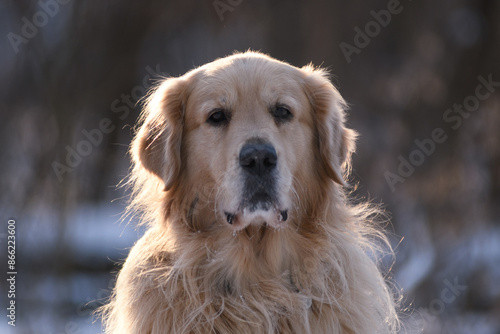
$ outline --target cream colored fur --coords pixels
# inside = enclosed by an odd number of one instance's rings
[[[141,125],[132,145],[133,169],[131,173],[132,201],[129,209],[150,227],[132,249],[121,271],[110,303],[103,310],[107,333],[126,334],[188,333],[193,334],[275,334],[396,333],[398,322],[393,298],[375,262],[368,254],[376,254],[375,240],[385,242],[385,237],[375,228],[373,220],[378,211],[367,204],[352,205],[346,197],[344,175],[354,148],[355,132],[344,127],[344,100],[328,80],[326,71],[308,66],[300,69],[258,53],[247,52],[217,60],[177,78],[166,79],[150,96],[141,120]],[[244,141],[255,136],[266,139],[276,147],[278,162],[280,203],[288,209],[288,220],[234,227],[226,222],[223,211],[233,207],[242,190],[236,157]],[[206,123],[208,113],[216,107],[233,112],[227,128],[213,128]],[[276,103],[287,103],[294,117],[286,124],[277,124],[269,113],[269,107]]]

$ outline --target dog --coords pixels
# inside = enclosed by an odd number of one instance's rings
[[[130,178],[131,194],[130,211],[140,214],[140,220],[148,226],[147,232],[132,248],[120,272],[109,304],[103,308],[106,333],[273,334],[396,333],[398,324],[395,299],[373,257],[376,246],[374,239],[386,241],[385,237],[373,224],[373,215],[378,210],[369,204],[351,204],[347,182],[351,155],[355,148],[356,132],[345,126],[346,103],[330,81],[328,71],[310,65],[298,68],[260,53],[248,51],[216,60],[176,78],[165,79],[148,96],[131,148],[132,166]]]

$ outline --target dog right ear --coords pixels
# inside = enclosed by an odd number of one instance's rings
[[[181,165],[181,138],[182,140],[186,80],[182,78],[171,78],[164,81],[156,88],[151,92],[144,109],[141,115],[139,124],[142,123],[132,143],[131,150],[133,161],[136,166],[141,165],[147,170],[161,178],[165,185],[165,190],[169,190],[175,183],[179,176]]]
[[[348,185],[343,176],[349,170],[351,155],[355,150],[355,142],[357,135],[355,131],[350,129],[345,126],[345,114],[346,104],[338,91],[329,80],[327,71],[309,65],[302,68],[305,75],[305,86],[315,115],[318,140],[319,151],[323,165],[328,176],[337,183],[344,186]]]

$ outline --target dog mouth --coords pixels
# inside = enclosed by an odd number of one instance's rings
[[[233,225],[233,223],[237,218],[237,213],[234,213],[224,212],[228,224]],[[279,213],[277,217],[277,221],[281,221],[285,222],[288,218],[288,210],[281,210],[283,211],[279,211]],[[245,212],[246,211],[242,212],[245,213]]]
[[[271,207],[269,203],[264,206],[250,207],[245,207],[234,212],[223,211],[227,223],[232,226],[236,230],[241,230],[250,225],[266,225],[276,229],[281,229],[283,225],[288,219],[288,209],[281,209],[275,206]]]

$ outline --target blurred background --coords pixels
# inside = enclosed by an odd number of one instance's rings
[[[398,289],[403,289],[403,333],[500,333],[500,2],[494,0],[273,1],[256,0],[156,1],[0,0],[0,222],[1,314],[0,333],[100,333],[102,325],[90,315],[108,296],[121,260],[125,259],[129,248],[143,231],[135,229],[135,221],[119,221],[126,203],[126,193],[115,186],[126,176],[129,165],[127,149],[141,107],[137,103],[159,76],[175,76],[234,51],[258,50],[300,67],[310,62],[332,69],[332,79],[351,106],[348,125],[361,133],[351,182],[358,185],[354,194],[383,204],[392,218],[387,228],[397,256],[390,275]],[[16,328],[7,325],[7,234],[8,219],[16,220]]]

